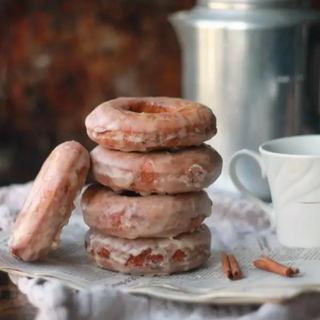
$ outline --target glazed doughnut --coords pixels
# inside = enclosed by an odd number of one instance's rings
[[[173,238],[151,238],[131,240],[109,236],[105,236],[93,229],[88,230],[85,239],[85,243],[86,249],[98,266],[111,270],[129,274],[140,275],[148,274],[151,275],[164,275],[191,270],[204,264],[210,256],[211,240],[211,235],[207,226],[202,225],[193,232],[183,234]]]
[[[110,189],[106,187],[96,184],[88,187],[82,195],[81,205],[85,222],[91,228],[97,229],[101,233],[123,238],[132,239],[150,237],[156,238],[161,237],[173,237],[190,231],[200,226],[204,219],[211,215],[211,207],[212,203],[205,191],[175,195],[154,195],[142,197],[135,193],[129,192],[122,195],[117,194]]]
[[[12,233],[9,243],[9,247],[12,255],[25,261],[34,261],[46,255],[49,250],[58,246],[60,241],[60,235],[63,227],[67,224],[74,207],[73,203],[83,187],[90,165],[90,159],[87,150],[81,145],[74,141],[70,141],[61,144],[55,148],[46,160],[36,178],[16,221]]]
[[[144,153],[125,153],[118,151],[108,149],[98,146],[91,151],[91,174],[94,179],[103,185],[107,186],[114,190],[127,190],[141,193],[173,194],[198,191],[209,186],[220,176],[222,168],[222,159],[218,152],[213,149],[209,146],[203,144],[199,147],[188,148],[184,149],[173,149],[170,151],[163,151]]]
[[[85,121],[88,136],[94,141],[107,148],[128,152],[131,151],[142,151],[159,150],[176,147],[182,147],[197,146],[210,139],[217,133],[215,116],[209,108],[201,104],[183,99],[162,97],[147,97],[145,98],[119,98],[103,103],[94,109],[87,117]]]

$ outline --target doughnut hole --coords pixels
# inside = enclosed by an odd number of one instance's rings
[[[170,112],[170,108],[159,105],[154,104],[141,101],[130,105],[128,106],[128,110],[135,113],[163,113]]]

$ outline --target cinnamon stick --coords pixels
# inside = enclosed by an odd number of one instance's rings
[[[235,280],[242,279],[242,272],[236,259],[234,255],[229,255],[229,261],[232,273],[233,279]]]
[[[253,260],[253,265],[257,268],[261,270],[272,272],[265,261],[261,260],[255,260],[254,262]]]
[[[257,260],[253,262],[254,266],[259,269],[266,271],[272,272],[283,276],[290,277],[299,273],[299,269],[295,268],[291,268],[283,265],[267,257],[263,256],[261,260]]]
[[[242,273],[238,263],[234,255],[228,255],[224,252],[222,252],[221,257],[221,261],[224,272],[228,279],[233,280],[238,280],[242,279]]]
[[[232,272],[230,264],[228,257],[228,255],[224,252],[222,252],[221,255],[221,261],[223,269],[224,272],[227,277],[227,278],[231,280],[232,278]]]
[[[283,265],[265,256],[263,256],[262,259],[268,264],[271,269],[280,272],[278,273],[288,277],[292,276],[294,274],[293,270],[289,267]]]

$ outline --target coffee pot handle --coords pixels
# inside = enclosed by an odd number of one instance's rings
[[[236,168],[238,160],[246,156],[254,160],[259,164],[261,171],[262,177],[266,179],[266,169],[262,159],[260,155],[256,152],[244,149],[235,153],[232,157],[229,164],[229,174],[231,179],[233,183],[240,193],[254,204],[258,206],[268,217],[270,221],[272,230],[275,226],[275,221],[274,212],[270,205],[261,200],[251,193],[243,184],[240,180],[237,173]]]

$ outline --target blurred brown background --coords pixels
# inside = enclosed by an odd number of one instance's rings
[[[120,96],[142,96],[155,95],[180,96],[181,78],[180,51],[176,36],[166,17],[171,13],[180,10],[192,8],[197,0],[27,0],[0,0],[0,185],[25,182],[34,178],[42,163],[54,147],[65,140],[74,139],[82,143],[90,150],[94,145],[86,136],[84,121],[87,114],[101,102]],[[320,0],[314,0],[320,5]]]
[[[168,13],[191,8],[196,0],[31,0],[0,0],[0,174],[0,185],[25,182],[34,178],[40,166],[51,150],[59,143],[71,139],[77,140],[90,149],[94,146],[86,136],[84,121],[87,114],[101,102],[120,96],[138,96],[157,95],[180,96],[180,51],[176,36],[167,19]]]

